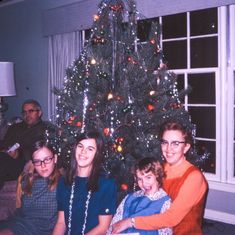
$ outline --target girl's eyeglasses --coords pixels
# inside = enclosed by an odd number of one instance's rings
[[[40,166],[43,164],[41,163],[47,164],[51,163],[51,162],[54,157],[54,156],[50,157],[47,157],[43,160],[34,160],[31,162],[35,165],[33,166]]]

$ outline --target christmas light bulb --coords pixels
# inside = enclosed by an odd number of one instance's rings
[[[100,17],[98,16],[100,15],[94,15],[93,19],[94,21],[98,21]]]
[[[117,148],[118,153],[119,152],[122,152],[123,149],[122,146],[119,145]]]
[[[90,60],[92,61],[90,62],[92,65],[96,64],[96,60],[94,58]]]
[[[113,94],[111,93],[109,93],[107,99],[108,97],[108,101],[109,100],[113,99]]]

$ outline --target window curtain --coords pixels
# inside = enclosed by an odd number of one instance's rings
[[[48,49],[48,95],[48,114],[51,122],[55,122],[56,108],[56,96],[53,92],[54,87],[61,88],[63,87],[64,79],[66,75],[66,69],[72,64],[75,59],[79,57],[82,45],[81,31],[73,32],[64,34],[49,36],[48,38],[49,42]]]

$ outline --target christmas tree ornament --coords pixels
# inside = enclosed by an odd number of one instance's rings
[[[93,16],[93,20],[96,21],[98,21],[100,18],[100,16],[96,14],[96,15]]]
[[[110,100],[114,98],[113,94],[111,93],[109,93],[107,97],[108,100]]]
[[[128,186],[128,185],[123,183],[121,186],[121,188],[123,191],[127,191],[129,187]]]
[[[109,136],[110,132],[110,129],[108,128],[104,128],[103,132],[105,136]]]
[[[93,57],[93,60],[92,58],[90,63],[93,65],[97,64],[96,63],[96,61]]]

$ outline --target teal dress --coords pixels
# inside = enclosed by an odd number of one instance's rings
[[[52,232],[57,219],[57,211],[56,194],[56,190],[52,191],[48,189],[48,178],[39,178],[34,181],[32,188],[32,195],[28,195],[24,194],[21,198],[21,208],[17,209],[14,215],[7,220],[0,222],[0,230],[5,229],[9,229],[16,235],[51,235]],[[24,185],[24,182],[21,183]]]
[[[113,179],[103,177],[99,177],[99,186],[98,191],[92,192],[88,205],[88,210],[85,229],[85,233],[89,231],[98,225],[98,215],[114,215],[116,208],[117,188]],[[87,185],[88,177],[76,177],[75,179],[74,196],[72,206],[71,232],[72,235],[82,235],[82,228],[84,224],[86,207],[85,205],[86,203],[88,194]],[[68,230],[69,210],[69,204],[71,192],[71,186],[65,184],[64,178],[62,176],[57,189],[57,193],[58,211],[64,211],[66,226]]]

